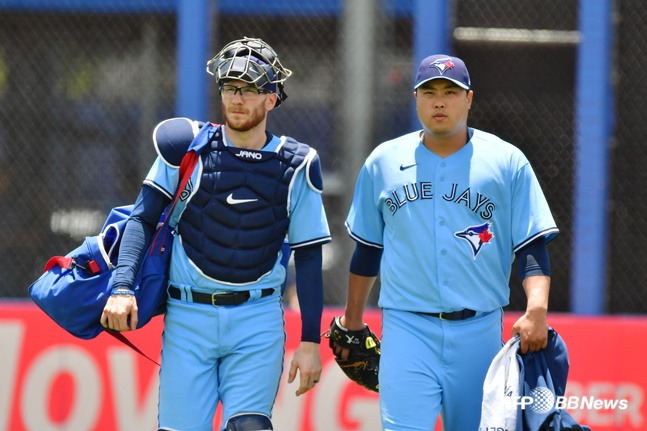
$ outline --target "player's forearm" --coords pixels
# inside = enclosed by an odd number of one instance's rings
[[[526,314],[546,319],[545,318],[547,313],[550,287],[550,277],[541,275],[539,275],[526,277],[522,282],[527,298]]]
[[[341,323],[347,328],[353,330],[361,329],[364,327],[363,316],[368,296],[375,282],[377,277],[367,277],[351,273],[349,275],[349,286],[343,322]]]
[[[521,337],[520,353],[524,354],[530,351],[535,352],[546,347],[548,334],[548,328],[546,319],[548,307],[548,300],[550,284],[550,278],[544,275],[528,276],[522,281],[527,298],[527,304],[526,313],[513,325],[512,332],[512,336],[518,333]]]

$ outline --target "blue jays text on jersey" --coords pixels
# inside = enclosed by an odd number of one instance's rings
[[[385,199],[385,204],[394,216],[397,210],[408,202],[413,202],[419,199],[433,199],[434,195],[432,182],[428,181],[421,181],[416,183],[404,184],[391,192],[392,198]],[[448,193],[442,195],[442,199],[459,204],[464,205],[472,211],[479,214],[483,219],[490,219],[495,208],[495,204],[488,198],[477,191],[473,199],[470,187],[459,193],[459,185],[454,183]]]

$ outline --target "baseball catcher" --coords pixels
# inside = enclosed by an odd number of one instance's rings
[[[272,430],[272,411],[284,368],[285,338],[281,296],[285,280],[284,259],[294,253],[296,287],[302,319],[300,342],[291,360],[287,382],[298,381],[297,397],[313,389],[321,376],[321,311],[323,307],[322,245],[331,241],[322,199],[323,183],[320,159],[315,149],[290,137],[273,135],[267,129],[268,114],[287,99],[282,85],[292,73],[281,65],[275,51],[261,39],[247,37],[230,42],[206,65],[218,89],[223,125],[180,117],[164,120],[155,127],[153,140],[157,154],[124,231],[113,288],[123,287],[123,292],[112,295],[104,311],[109,328],[121,331],[127,330],[128,317],[137,314],[136,298],[128,293],[161,213],[178,190],[179,170],[186,150],[203,144],[198,166],[193,170],[190,182],[181,190],[176,233],[173,237],[159,380],[158,429],[171,430],[213,430],[213,418],[218,405],[222,405],[222,431]]]
[[[344,327],[340,321],[340,316],[336,316],[331,322],[330,329],[324,334],[329,340],[329,345],[335,355],[335,360],[342,370],[351,380],[368,389],[377,392],[379,391],[378,375],[380,355],[380,341],[367,325],[361,330],[350,330]],[[348,350],[348,356],[344,355],[344,350]]]

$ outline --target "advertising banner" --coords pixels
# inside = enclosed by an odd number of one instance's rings
[[[34,305],[26,301],[0,301],[0,430],[133,431],[156,430],[158,366],[104,332],[93,340],[79,340],[62,330]],[[642,340],[647,339],[647,318],[629,317],[583,317],[555,314],[549,316],[549,324],[562,336],[568,348],[570,365],[567,393],[558,401],[578,422],[598,431],[626,431],[647,429],[646,415],[647,368],[640,353]],[[273,413],[274,429],[283,431],[380,431],[378,395],[349,381],[336,365],[325,339],[321,343],[323,370],[321,381],[314,389],[296,398],[297,383],[287,384],[287,375],[291,359],[298,345],[300,333],[300,318],[297,312],[285,310],[287,339],[284,373]],[[128,338],[146,354],[159,362],[163,317],[156,317],[147,327],[127,334]],[[380,310],[368,310],[364,319],[377,334],[381,335]],[[508,340],[511,326],[520,314],[507,312],[504,321],[504,339]],[[325,309],[321,328],[326,328],[334,315],[341,314],[342,309]],[[215,426],[220,423],[219,411],[214,419]]]

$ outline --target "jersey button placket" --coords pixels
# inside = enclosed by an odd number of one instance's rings
[[[439,185],[436,189],[434,198],[437,217],[436,220],[436,236],[438,239],[438,252],[436,256],[437,264],[437,283],[439,290],[439,296],[441,300],[441,304],[445,302],[446,294],[446,290],[449,286],[448,275],[448,263],[447,259],[448,255],[446,240],[448,236],[447,229],[447,204],[442,198],[443,191],[444,187],[440,186],[446,179],[447,162],[443,160],[438,163],[435,178],[435,183]]]

